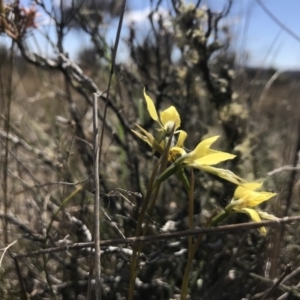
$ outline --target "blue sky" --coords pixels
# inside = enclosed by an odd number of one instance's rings
[[[278,24],[273,21],[257,3],[255,0],[240,0],[238,4],[232,9],[232,14],[241,17],[241,22],[236,27],[236,33],[238,38],[237,49],[239,50],[243,49],[249,53],[250,57],[250,64],[258,66],[262,65],[273,66],[279,69],[300,69],[300,42],[295,39],[281,28]],[[288,0],[284,1],[276,0],[262,0],[265,5],[272,13],[278,19],[293,32],[300,37],[300,24],[299,20],[300,4],[300,0]]]
[[[224,22],[228,24],[232,30],[233,40],[233,47],[240,55],[240,62],[248,65],[268,67],[274,67],[282,70],[287,69],[300,69],[300,42],[296,40],[286,32],[268,16],[258,4],[257,0],[233,0],[233,5],[230,14]],[[261,0],[270,11],[286,26],[296,34],[300,36],[300,24],[299,20],[300,4],[300,0]],[[128,0],[128,10],[125,17],[125,23],[134,20],[141,35],[149,29],[146,18],[149,11],[151,1],[147,0]],[[77,32],[71,32],[66,39],[65,45],[71,56],[75,59],[78,52],[82,47],[87,47],[90,43],[90,39],[86,36]],[[225,0],[202,0],[201,5],[205,5],[215,11],[220,11],[228,1]],[[117,24],[117,20],[109,23],[105,29],[108,41],[112,44],[114,40]],[[162,12],[167,12],[172,8],[171,0],[162,0]],[[121,43],[119,51],[119,59],[123,61],[126,57],[126,52],[125,45]],[[51,35],[55,36],[51,26],[45,26],[40,29],[52,31]],[[125,27],[122,31],[123,38],[127,36],[128,31]],[[40,37],[36,38],[43,49],[43,44]],[[245,60],[245,52],[247,55],[247,60]],[[196,2],[191,0],[185,2]],[[28,1],[24,0],[23,3]]]

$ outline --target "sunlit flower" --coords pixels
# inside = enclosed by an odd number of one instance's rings
[[[262,183],[252,182],[248,182],[250,183],[245,183],[237,188],[235,191],[234,196],[230,204],[228,205],[227,210],[233,210],[237,212],[247,214],[251,218],[253,222],[261,222],[261,219],[272,220],[277,220],[277,217],[257,209],[255,207],[264,202],[270,199],[276,195],[276,193],[273,193],[261,191],[255,191],[262,187]],[[260,232],[264,234],[266,233],[265,227],[261,227]]]
[[[162,154],[167,144],[171,134],[174,130],[174,136],[172,136],[172,140],[171,147],[168,160],[174,162],[182,154],[176,150],[178,148],[183,148],[184,142],[187,136],[186,132],[182,130],[176,130],[180,127],[180,123],[181,123],[179,114],[174,106],[171,106],[158,114],[152,100],[146,93],[144,88],[144,95],[148,111],[152,119],[156,121],[159,125],[159,129],[162,133],[161,137],[156,139],[152,134],[148,132],[140,126],[136,124],[136,126],[140,131],[132,130],[132,132],[151,147],[154,153],[156,151]],[[176,148],[173,152],[172,148]]]
[[[179,147],[174,147],[169,151],[175,151],[181,154],[181,157],[176,160],[175,164],[176,166],[189,167],[195,168],[215,175],[236,184],[240,184],[245,181],[239,177],[232,172],[226,169],[217,168],[212,166],[224,161],[230,160],[235,158],[236,156],[232,154],[215,150],[209,148],[220,136],[215,136],[201,141],[193,151],[186,153],[184,149]]]
[[[164,150],[165,146],[165,141],[161,141],[160,144],[153,136],[153,135],[148,132],[140,126],[136,124],[137,128],[142,132],[140,132],[133,130],[132,131],[135,135],[145,142],[152,148],[153,152],[157,151],[158,153],[162,154]],[[181,156],[181,152],[178,152],[177,148],[183,147],[183,144],[187,136],[187,134],[185,131],[181,130],[178,135],[178,137],[174,147],[171,147],[168,160],[174,162],[177,158]]]
[[[178,128],[179,128],[181,123],[180,116],[178,112],[174,106],[170,106],[170,107],[163,111],[158,115],[157,111],[154,104],[152,100],[146,93],[145,88],[144,89],[144,96],[146,101],[147,109],[149,113],[151,118],[158,123],[160,127],[164,132],[167,136],[170,135],[174,127],[175,133]]]

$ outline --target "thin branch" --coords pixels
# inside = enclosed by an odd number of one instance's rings
[[[285,165],[285,166],[275,169],[274,170],[267,173],[267,176],[272,176],[278,173],[280,173],[286,171],[300,171],[300,166]]]
[[[112,62],[110,75],[108,85],[103,118],[103,125],[101,130],[100,139],[99,143],[98,113],[98,108],[97,103],[98,99],[98,95],[94,94],[93,118],[94,130],[94,163],[95,197],[95,213],[94,211],[95,221],[94,225],[95,227],[95,257],[96,285],[96,298],[97,300],[101,299],[100,280],[101,273],[101,269],[100,236],[100,193],[99,166],[99,162],[101,162],[104,134],[105,124],[109,102],[109,99],[111,83],[114,71],[116,55],[120,38],[120,36],[126,4],[126,0],[123,0],[122,10],[117,31],[115,43],[112,55]]]
[[[256,0],[256,1],[259,5],[271,19],[285,31],[295,39],[299,42],[300,42],[300,37],[290,29],[275,16],[264,4],[261,0]]]
[[[19,137],[16,136],[6,132],[0,129],[0,137],[2,137],[8,140],[17,145],[20,145],[26,150],[33,153],[43,160],[42,161],[45,163],[45,164],[50,166],[55,169],[58,164],[55,157],[50,157],[42,151],[35,147],[30,145],[24,140]]]
[[[8,213],[6,214],[2,211],[0,209],[0,219],[4,219],[8,222],[17,226],[20,230],[26,234],[26,235],[22,237],[27,237],[31,240],[40,242],[44,242],[45,239],[41,236],[34,233],[31,229],[31,228],[24,224],[20,221],[12,214]]]
[[[267,93],[273,84],[282,73],[282,71],[279,71],[279,70],[275,72],[269,80],[265,86],[259,98],[258,103],[261,103],[265,98]]]
[[[118,47],[120,36],[121,31],[122,27],[123,19],[125,12],[126,4],[126,0],[123,0],[122,9],[118,26],[115,43],[112,55],[112,62],[109,80],[108,85],[106,98],[104,111],[103,118],[103,123],[105,123],[109,101],[110,90],[112,78],[114,71],[116,55]],[[105,126],[103,124],[100,137],[100,144],[99,159],[101,162],[102,149],[104,134],[104,128]]]
[[[279,288],[284,291],[290,292],[299,298],[300,296],[300,292],[292,287],[290,287],[281,283],[280,283],[278,287]],[[253,273],[249,273],[250,276],[252,277],[268,283],[273,283],[274,285],[274,281],[271,279],[266,278],[262,276]]]
[[[114,222],[111,218],[106,212],[105,210],[101,208],[101,210],[102,212],[109,221],[111,225],[115,228],[124,239],[126,239],[125,235],[122,232],[118,227],[116,223],[117,222]]]
[[[5,150],[3,174],[3,188],[4,196],[3,194],[4,200],[4,211],[6,215],[8,212],[9,203],[8,182],[8,174],[9,164],[8,160],[9,146],[9,137],[11,108],[12,94],[13,69],[14,59],[14,41],[12,41],[10,55],[9,59],[10,69],[7,75],[8,80],[7,81],[7,89],[5,97],[7,99],[7,103],[5,103],[4,108],[6,116],[5,125],[5,132],[6,136],[5,143]],[[7,231],[8,231],[8,225],[6,219],[4,221],[4,242],[5,244],[9,243],[9,239]]]
[[[15,264],[16,270],[18,277],[21,288],[21,300],[28,300],[28,299],[25,286],[24,281],[22,277],[21,271],[19,265],[18,261],[16,257],[13,258]]]
[[[180,238],[191,236],[195,236],[203,234],[211,234],[223,232],[230,232],[235,231],[255,229],[259,228],[263,226],[278,226],[291,223],[300,221],[300,216],[295,216],[293,217],[286,217],[273,221],[251,222],[243,224],[237,224],[214,227],[215,228],[202,228],[198,229],[167,233],[163,233],[158,235],[153,235],[134,237],[123,239],[104,240],[100,241],[100,246],[104,247],[108,246],[119,245],[124,245],[133,244],[137,242],[150,242],[175,238],[179,239]],[[86,248],[93,247],[95,243],[93,241],[88,243],[78,243],[61,247],[50,248],[46,249],[38,250],[33,252],[21,254],[16,255],[17,258],[28,257],[55,252],[60,252],[73,249],[81,249]]]
[[[6,248],[0,249],[0,251],[4,251],[3,252],[0,259],[0,270],[1,268],[2,262],[6,252],[8,251],[6,250],[10,250],[8,249],[14,245],[14,244],[18,242],[18,239],[14,241],[5,247]]]
[[[278,288],[278,287],[283,281],[285,277],[291,273],[291,265],[287,265],[283,273],[280,277],[273,285],[265,294],[261,299],[262,300],[264,300],[271,295],[276,288]]]
[[[288,211],[290,207],[292,198],[293,190],[294,185],[296,180],[296,170],[293,170],[290,174],[289,182],[288,185],[288,189],[287,193],[285,209],[284,216],[287,216]],[[300,150],[300,119],[299,117],[298,121],[297,139],[294,152],[293,163],[293,167],[297,167],[297,166],[299,159],[298,154]]]
[[[38,188],[47,186],[58,185],[75,186],[79,185],[85,182],[91,178],[93,174],[91,174],[91,175],[84,179],[84,180],[77,182],[74,183],[70,182],[50,182],[46,183],[38,184],[31,186],[27,187],[27,188],[17,192],[13,195],[18,195],[26,192],[35,188]]]
[[[93,152],[94,158],[94,183],[95,187],[94,198],[94,236],[95,258],[96,286],[96,298],[97,300],[101,299],[101,290],[100,286],[101,282],[100,283],[101,277],[101,264],[100,241],[100,191],[99,168],[99,163],[101,148],[101,146],[99,150],[99,132],[98,113],[97,115],[98,109],[98,98],[97,94],[94,94],[93,113],[93,146],[94,154]]]

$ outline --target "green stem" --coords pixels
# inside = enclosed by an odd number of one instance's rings
[[[191,271],[193,259],[201,243],[203,235],[199,235],[201,236],[198,236],[197,240],[191,249],[189,248],[187,264],[184,273],[183,280],[181,288],[181,300],[186,300],[188,292],[189,275]],[[208,228],[213,227],[217,225],[229,215],[231,207],[229,206],[224,209],[226,210],[221,211],[217,216],[213,218],[207,226]]]
[[[229,215],[229,212],[226,207],[225,210],[223,210],[216,216],[211,220],[207,227],[213,227],[220,223],[222,221]]]
[[[190,190],[190,182],[188,180],[186,175],[184,171],[184,168],[180,168],[177,172],[177,174],[179,178],[182,182],[184,186],[184,187],[186,190],[188,194]]]
[[[186,189],[187,189],[189,202],[189,228],[190,230],[194,229],[194,219],[193,221],[194,213],[194,174],[192,168],[191,170],[191,174],[190,183],[188,180],[185,174],[183,169],[181,169],[178,173],[178,174]],[[195,249],[197,249],[193,244],[193,237],[189,237],[188,240],[188,258],[184,273],[181,291],[181,299],[186,299],[187,294],[188,292],[188,288],[189,276],[191,269],[193,260],[195,253]]]
[[[195,229],[194,228],[194,173],[192,168],[191,171],[190,188],[188,192],[189,204],[189,230]],[[189,252],[191,252],[193,247],[193,238],[191,235],[188,239],[189,248]]]
[[[184,273],[181,289],[181,295],[180,299],[182,300],[186,300],[188,291],[189,273],[190,275],[193,260],[195,253],[195,247],[192,247],[192,249],[189,249],[188,259],[187,262]]]
[[[150,216],[152,216],[153,211],[156,203],[156,201],[160,187],[160,183],[157,187],[156,191],[155,189],[155,194],[148,210],[148,215],[149,217],[145,219],[147,220],[146,221],[143,232],[143,236],[145,236],[147,233],[148,228],[150,220]]]
[[[135,281],[137,274],[138,269],[137,266],[138,258],[142,248],[142,243],[137,243],[132,246],[132,251],[133,249],[131,260],[130,269],[130,273],[128,293],[128,298],[129,300],[133,299]],[[151,176],[150,179],[145,198],[142,204],[142,205],[138,218],[135,234],[136,237],[140,236],[143,222],[150,198],[154,181],[154,179],[159,167],[160,161],[158,161],[158,162],[155,166]]]
[[[156,180],[154,186],[153,184],[152,190],[154,190],[157,186],[157,185],[161,183],[171,176],[172,174],[176,173],[179,168],[179,166],[175,164],[173,164],[169,167],[163,172],[159,176]]]
[[[159,179],[163,173],[164,173],[168,163],[168,158],[171,145],[172,138],[170,138],[167,144],[161,157],[155,167],[150,179],[145,199],[143,202],[141,210],[138,219],[135,236],[137,237],[140,236],[142,229],[142,225],[152,192],[156,189],[155,195],[152,202],[150,206],[150,213],[152,213],[155,205],[159,190],[161,184],[163,180],[159,181],[156,178],[155,182],[154,179],[159,167]],[[139,256],[142,250],[143,244],[142,242],[133,245],[133,251],[131,260],[130,271],[130,275],[128,293],[128,300],[133,300],[135,281],[138,271],[137,265]],[[149,221],[147,222],[145,227],[144,234],[146,233]],[[174,133],[174,127],[173,130],[171,137]]]

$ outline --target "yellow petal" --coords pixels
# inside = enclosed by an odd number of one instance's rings
[[[262,192],[249,191],[244,194],[244,197],[241,198],[241,200],[245,199],[245,206],[250,207],[254,207],[270,199],[276,195],[276,193]]]
[[[176,145],[176,147],[181,147],[182,149],[185,140],[187,136],[187,133],[185,131],[181,130],[180,129],[178,139]]]
[[[261,222],[261,219],[257,211],[253,209],[249,208],[244,208],[239,210],[238,211],[238,212],[242,212],[247,214],[248,215],[249,215],[253,222]],[[261,233],[265,235],[266,234],[266,230],[265,227],[260,227],[259,230]]]
[[[209,149],[212,144],[219,138],[219,136],[215,136],[201,141],[193,151],[189,153],[188,157],[186,158],[186,162],[188,163],[192,162],[196,159],[198,159],[208,154]]]
[[[248,183],[244,183],[241,187],[240,185],[235,191],[234,196],[235,199],[239,199],[243,197],[243,196],[246,191],[250,191],[255,190],[261,187],[262,187],[263,183],[251,182],[246,182]]]
[[[224,152],[217,152],[219,153],[210,154],[203,157],[195,160],[193,163],[193,164],[206,165],[214,165],[227,160],[235,158],[237,156]]]
[[[275,216],[271,214],[266,213],[268,212],[261,211],[257,211],[261,219],[272,220],[278,220],[280,219]]]
[[[236,175],[232,172],[226,169],[217,168],[209,166],[203,165],[205,166],[197,167],[200,169],[204,171],[212,174],[224,179],[237,185],[243,184],[244,180]]]
[[[244,184],[243,183],[243,187],[244,187],[248,190],[256,190],[262,187],[263,183],[264,182],[248,182]]]
[[[147,109],[152,119],[158,122],[159,122],[159,120],[157,112],[154,104],[152,100],[146,93],[145,88],[144,89],[144,95],[146,102],[147,105]]]
[[[253,222],[261,222],[261,219],[257,211],[253,209],[249,208],[241,208],[243,209],[239,209],[238,212],[243,212],[249,215],[251,218]]]
[[[179,127],[181,122],[179,114],[174,106],[170,106],[170,107],[160,113],[160,119],[163,126],[165,127],[165,125],[170,124],[170,123],[175,124],[175,130]]]

